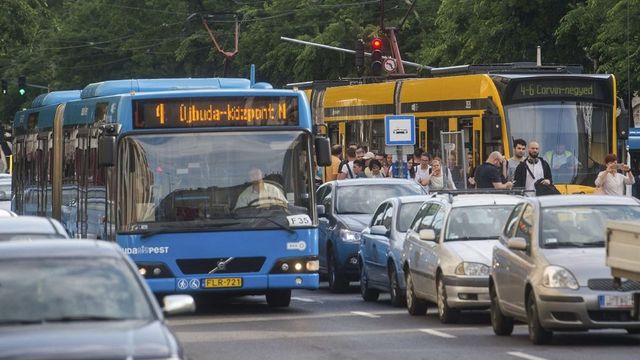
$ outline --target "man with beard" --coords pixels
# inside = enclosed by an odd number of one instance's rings
[[[516,168],[525,158],[526,148],[526,144],[525,140],[521,139],[515,139],[513,143],[513,156],[508,161],[508,174],[507,178],[509,181],[513,181]]]
[[[525,194],[528,196],[536,196],[536,191],[535,185],[539,180],[542,185],[551,185],[553,184],[550,166],[543,158],[539,157],[539,144],[535,141],[530,141],[528,145],[528,156],[525,161],[521,162],[517,167],[514,174],[515,187],[525,188]]]

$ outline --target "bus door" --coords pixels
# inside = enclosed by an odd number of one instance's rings
[[[453,131],[449,126],[454,122],[448,117],[431,117],[426,119],[426,146],[425,150],[433,156],[442,157],[442,149],[441,144],[440,133],[443,132]]]
[[[480,159],[485,159],[492,151],[499,151],[500,153],[505,154],[505,150],[503,144],[502,123],[499,115],[486,112],[482,117],[481,140],[482,142],[480,154]],[[504,142],[508,144],[508,141]]]
[[[51,215],[47,210],[47,204],[50,199],[50,192],[51,188],[48,186],[49,174],[49,149],[51,131],[44,131],[37,134],[36,167],[35,177],[37,198],[36,201],[36,216],[46,216]]]

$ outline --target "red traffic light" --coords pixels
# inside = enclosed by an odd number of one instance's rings
[[[371,42],[371,49],[374,50],[382,50],[383,44],[383,43],[382,39],[375,37],[377,38],[373,38]]]

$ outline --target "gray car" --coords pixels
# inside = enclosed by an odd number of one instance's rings
[[[45,239],[69,239],[69,236],[63,226],[56,220],[51,218],[31,216],[6,216],[0,218],[0,241],[7,240],[22,240]]]
[[[426,201],[420,209],[407,233],[402,254],[406,284],[407,309],[411,315],[425,314],[427,302],[437,303],[439,320],[444,323],[452,323],[458,321],[461,309],[479,309],[488,308],[490,304],[488,293],[488,278],[493,246],[497,243],[503,226],[516,203],[523,199],[519,196],[499,194],[473,194],[475,195],[438,196]]]
[[[494,248],[490,281],[491,307],[491,319],[494,332],[498,335],[510,335],[513,330],[513,318],[528,323],[530,340],[535,344],[550,343],[554,331],[614,328],[624,329],[633,334],[640,332],[640,321],[638,317],[640,282],[626,280],[617,288],[605,263],[605,226],[608,219],[640,221],[640,203],[633,198],[589,195],[573,195],[569,196],[551,196],[526,199],[515,207],[506,224],[498,245]]]
[[[116,244],[101,241],[81,240],[36,240],[0,242],[0,359],[183,359],[184,355],[180,344],[165,323],[162,311],[158,306],[154,297],[134,265]],[[194,307],[193,298],[187,295],[172,295],[165,298],[164,313],[171,314],[193,311]]]

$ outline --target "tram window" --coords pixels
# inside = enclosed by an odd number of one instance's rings
[[[428,118],[427,121],[427,151],[434,156],[441,156],[441,144],[440,137],[441,132],[448,132],[448,118]]]
[[[504,153],[502,141],[502,135],[501,118],[496,115],[488,115],[482,117],[483,139],[483,144],[484,154],[485,158],[489,154],[494,151],[498,151]]]

